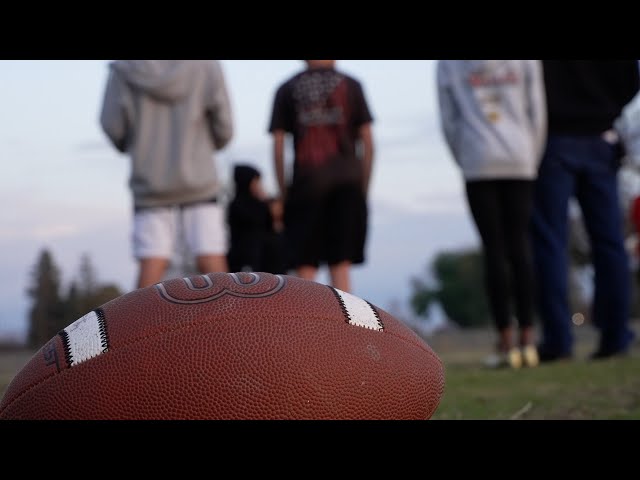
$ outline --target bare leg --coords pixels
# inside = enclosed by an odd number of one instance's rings
[[[307,265],[301,265],[296,270],[296,275],[301,278],[307,280],[315,280],[316,275],[318,270],[315,266]]]
[[[154,285],[162,281],[169,263],[169,260],[164,258],[145,258],[139,260],[139,272],[137,288],[144,288],[148,286]]]
[[[498,351],[505,353],[509,351],[513,348],[513,328],[510,326],[498,331]]]
[[[350,275],[351,261],[344,261],[339,263],[329,266],[330,275],[332,284],[333,287],[347,293],[351,293]]]
[[[498,350],[502,355],[506,355],[506,361],[510,367],[516,369],[521,367],[523,363],[523,355],[520,349],[514,347],[513,336],[513,326],[509,326],[500,330],[499,333]]]
[[[534,328],[530,326],[520,328],[520,343],[524,364],[529,367],[536,367],[539,363],[539,357],[535,343],[534,332]]]
[[[222,255],[206,255],[202,256],[198,256],[196,259],[196,264],[198,271],[202,274],[212,273],[217,272],[228,272],[228,266],[226,256]]]
[[[520,329],[520,346],[535,345],[534,330],[533,326],[527,326],[529,327],[524,327]]]

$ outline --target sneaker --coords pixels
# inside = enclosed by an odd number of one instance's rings
[[[485,367],[494,369],[503,368],[510,368],[517,369],[521,368],[523,362],[521,353],[519,349],[515,348],[505,353],[503,352],[495,353],[487,357],[484,362]]]
[[[602,341],[599,348],[589,356],[589,360],[598,360],[607,359],[613,357],[619,357],[630,356],[632,347],[637,340],[635,339],[636,335],[632,332],[629,332],[626,339],[624,343],[614,348],[602,346]]]
[[[538,354],[537,348],[533,345],[527,345],[522,348],[522,356],[524,363],[527,367],[535,367],[539,365],[540,361]]]
[[[561,352],[563,353],[556,352],[552,352],[543,348],[538,346],[537,351],[540,363],[550,363],[559,361],[572,360],[574,355],[570,352]]]
[[[496,369],[505,367],[507,365],[505,359],[504,355],[499,354],[495,353],[492,353],[484,359],[483,363],[484,367],[491,369]]]
[[[621,357],[630,356],[630,352],[629,348],[626,348],[618,350],[607,350],[599,349],[591,354],[589,357],[590,360],[602,360],[614,357]]]
[[[522,367],[523,363],[523,359],[522,352],[517,348],[512,348],[507,354],[508,363],[510,367],[514,369],[518,369]]]

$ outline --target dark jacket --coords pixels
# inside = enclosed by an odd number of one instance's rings
[[[230,234],[230,248],[228,254],[229,268],[231,272],[248,271],[259,272],[266,271],[265,247],[273,233],[273,222],[268,203],[252,195],[249,189],[250,182],[261,174],[253,167],[246,165],[237,165],[234,170],[235,195],[227,210],[227,218]]]
[[[547,100],[548,122],[548,133],[564,135],[596,135],[611,129],[616,118],[621,114],[622,110],[632,99],[640,88],[640,76],[638,60],[543,60],[543,70]]]

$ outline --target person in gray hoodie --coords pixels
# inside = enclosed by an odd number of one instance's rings
[[[227,236],[225,217],[220,201],[221,187],[215,163],[215,152],[229,144],[233,134],[233,122],[229,96],[220,62],[215,60],[120,60],[111,63],[100,116],[101,126],[116,149],[132,158],[129,182],[134,206],[133,239],[134,256],[139,261],[138,289],[162,281],[174,251],[179,232],[195,257],[197,269],[203,273],[227,270],[226,254]]]
[[[546,104],[541,62],[534,60],[441,60],[437,66],[437,86],[442,131],[451,153],[463,176],[468,205],[482,242],[485,271],[485,287],[498,336],[497,355],[490,357],[490,366],[534,366],[538,364],[533,325],[535,310],[534,273],[529,228],[533,199],[533,187],[546,142]],[[518,344],[514,340],[511,306],[512,298],[519,329]]]

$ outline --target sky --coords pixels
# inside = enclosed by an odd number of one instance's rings
[[[0,60],[0,154],[4,167],[0,187],[0,336],[25,336],[30,300],[26,293],[32,272],[42,249],[48,249],[61,272],[62,294],[77,276],[82,255],[88,254],[101,283],[115,283],[125,292],[133,289],[137,267],[131,253],[131,194],[128,187],[129,159],[112,148],[99,126],[99,116],[108,70],[108,60]],[[412,277],[425,278],[435,255],[442,251],[476,246],[480,243],[466,207],[461,176],[446,147],[440,130],[435,82],[435,60],[337,60],[337,68],[361,81],[374,120],[373,131],[376,149],[369,197],[370,215],[365,264],[353,268],[353,293],[384,309],[408,306]],[[233,107],[235,134],[231,143],[216,156],[216,165],[223,181],[229,188],[233,164],[248,161],[262,171],[265,189],[273,195],[277,192],[271,156],[271,139],[267,131],[275,89],[285,80],[305,67],[301,60],[221,60]],[[329,282],[324,268],[316,281]]]

